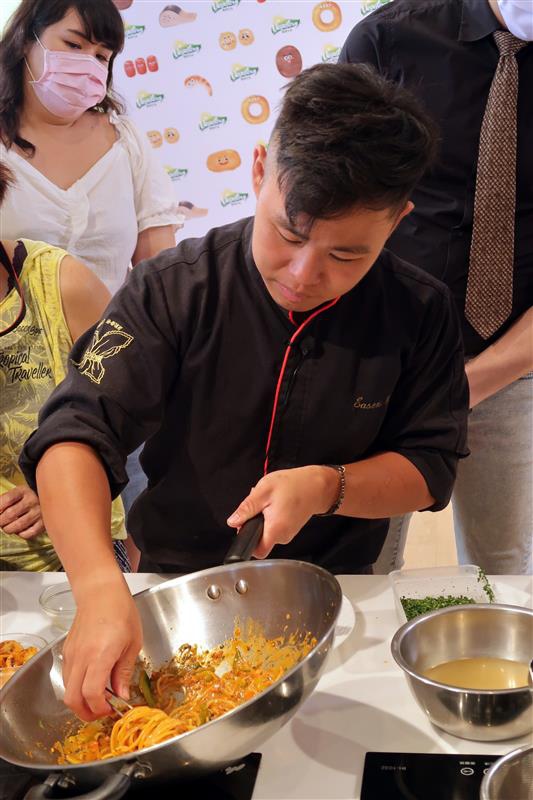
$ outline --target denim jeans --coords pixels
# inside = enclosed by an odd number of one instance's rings
[[[455,534],[459,563],[472,563],[482,567],[488,574],[533,574],[533,372],[501,390],[475,407],[469,416],[468,445],[472,454],[459,462],[456,483],[452,497]],[[375,574],[384,574],[392,570],[401,568],[411,514],[391,519],[388,536],[374,568]]]

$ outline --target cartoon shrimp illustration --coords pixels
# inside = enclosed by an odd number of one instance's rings
[[[212,87],[208,80],[202,76],[198,75],[191,75],[185,79],[184,84],[185,88],[194,88],[198,86],[204,88],[207,92],[210,97],[213,93]]]
[[[112,323],[108,319],[98,326],[94,333],[92,341],[89,347],[85,352],[80,362],[71,362],[79,368],[80,374],[87,376],[93,383],[100,384],[105,374],[105,367],[102,362],[117,355],[121,350],[130,345],[134,338],[133,336],[115,327],[116,323]],[[102,334],[101,327],[107,325],[111,325],[110,329],[106,330]]]

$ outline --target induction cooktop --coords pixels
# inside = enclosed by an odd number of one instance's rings
[[[216,798],[216,800],[251,800],[261,759],[261,753],[252,753],[238,763],[204,777],[189,781],[170,780],[157,783],[155,779],[146,781],[140,780],[123,796],[129,800],[139,800],[143,798],[162,800],[185,800],[189,798]],[[42,783],[45,776],[35,776],[25,770],[12,765],[0,759],[0,800],[22,800],[31,787]],[[73,797],[80,793],[79,789],[54,790],[53,798],[60,800]]]
[[[361,800],[479,800],[481,782],[486,771],[499,756],[405,753],[367,752],[365,759]]]

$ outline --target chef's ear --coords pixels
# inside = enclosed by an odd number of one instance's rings
[[[254,192],[257,198],[266,175],[267,165],[267,155],[266,148],[261,143],[254,148],[252,172],[252,183]]]
[[[402,220],[414,210],[414,204],[411,200],[407,200],[404,206],[400,211],[396,210],[393,215],[393,224],[389,236],[394,232]]]

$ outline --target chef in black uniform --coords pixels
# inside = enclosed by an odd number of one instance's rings
[[[257,197],[257,216],[210,231],[203,239],[188,240],[136,267],[98,325],[74,345],[68,376],[43,409],[38,430],[28,439],[21,463],[30,484],[37,487],[48,530],[72,583],[79,611],[65,647],[66,702],[85,720],[106,713],[105,682],[124,695],[142,634],[135,606],[111,552],[107,527],[110,500],[124,489],[126,456],[146,440],[141,462],[149,483],[131,511],[127,528],[144,556],[140,568],[182,573],[219,564],[240,524],[262,511],[266,527],[255,555],[306,559],[338,573],[367,572],[379,553],[390,515],[417,509],[439,510],[449,502],[458,459],[466,455],[465,434],[468,398],[459,325],[449,292],[440,282],[383,249],[388,237],[412,207],[409,195],[431,161],[435,147],[435,130],[410,94],[378,77],[369,67],[321,65],[305,71],[290,84],[268,149],[255,148],[252,179]]]

